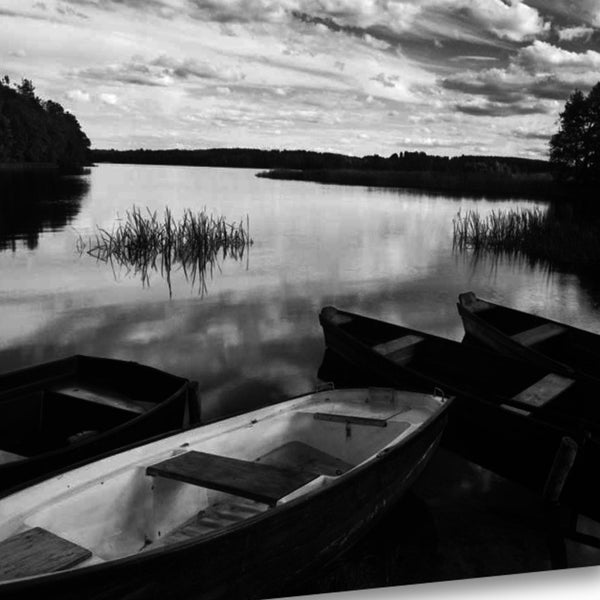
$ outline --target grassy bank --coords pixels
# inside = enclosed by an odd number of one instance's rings
[[[533,262],[547,265],[552,268],[565,269],[576,272],[589,271],[600,267],[600,221],[599,217],[559,216],[553,208],[545,212],[537,208],[526,210],[495,211],[486,217],[481,217],[477,211],[469,211],[464,214],[459,213],[453,221],[454,233],[454,246],[458,251],[470,250],[476,252],[483,251],[524,257]]]
[[[359,185],[373,187],[405,188],[420,189],[464,196],[519,197],[536,197],[551,198],[561,195],[561,191],[554,183],[550,173],[506,173],[484,172],[404,171],[390,171],[347,169],[298,170],[286,169],[275,169],[256,174],[260,177],[287,180],[311,181],[320,183],[350,185]]]

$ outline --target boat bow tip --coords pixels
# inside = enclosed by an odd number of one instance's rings
[[[468,291],[469,292],[461,293],[458,297],[460,305],[468,309],[477,302],[477,298],[474,292]]]

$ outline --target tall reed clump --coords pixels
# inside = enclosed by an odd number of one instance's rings
[[[488,251],[510,255],[519,255],[534,262],[544,263],[551,267],[583,270],[600,266],[600,221],[579,218],[559,218],[553,210],[543,211],[538,207],[531,209],[522,209],[503,211],[493,211],[484,218],[476,211],[459,212],[453,220],[453,243],[456,250]]]
[[[148,209],[143,213],[140,208],[135,206],[130,210],[126,211],[125,215],[111,231],[100,228],[95,236],[85,239],[80,235],[77,244],[80,253],[85,252],[99,260],[121,267],[140,275],[144,284],[149,284],[151,271],[160,272],[166,279],[172,294],[170,275],[174,268],[181,268],[193,285],[197,283],[202,294],[206,292],[206,277],[213,274],[214,267],[220,268],[219,261],[229,258],[240,261],[253,242],[249,235],[249,218],[238,223],[228,223],[223,216],[215,217],[204,210],[196,212],[186,208],[180,220],[175,220],[170,209],[166,208],[163,217],[159,217],[157,211],[152,212]]]

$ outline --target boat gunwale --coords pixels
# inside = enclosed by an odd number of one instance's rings
[[[445,397],[431,415],[418,426],[413,428],[405,435],[400,434],[395,444],[391,442],[342,475],[330,478],[327,485],[320,486],[282,504],[277,504],[268,510],[220,530],[187,540],[183,540],[166,545],[83,567],[0,582],[0,595],[4,590],[10,592],[47,582],[92,574],[113,568],[125,568],[133,564],[154,561],[165,555],[172,556],[189,550],[193,547],[209,543],[219,538],[234,534],[242,530],[259,526],[265,519],[272,519],[301,505],[308,502],[317,495],[334,490],[341,485],[349,485],[359,477],[375,463],[390,459],[416,438],[423,435],[440,420],[447,418],[447,412],[453,399]],[[287,405],[307,396],[324,395],[336,391],[383,389],[398,389],[382,386],[367,388],[344,388],[301,394],[280,404]],[[255,411],[234,416],[227,419],[236,420],[253,415],[258,411],[269,409],[279,404],[259,408]],[[103,478],[100,476],[84,485],[86,487],[94,485]],[[411,395],[433,396],[424,392],[408,391]],[[148,444],[144,444],[128,449],[127,451],[141,450]],[[68,471],[87,467],[91,462],[87,462]],[[153,444],[164,440],[168,434],[149,443]],[[111,460],[113,453],[98,460]],[[190,430],[176,434],[178,435],[189,434]],[[38,482],[41,486],[49,479]],[[66,490],[58,497],[69,494]],[[245,425],[252,425],[252,418]],[[436,440],[441,437],[442,429]],[[211,425],[223,422],[215,421]],[[120,469],[124,471],[132,466]],[[9,496],[0,496],[1,500]],[[24,487],[15,492],[23,491]],[[178,446],[171,450],[182,448]],[[64,472],[55,476],[60,477]]]
[[[513,312],[525,316],[532,316],[543,320],[549,323],[555,324],[579,334],[595,336],[600,335],[590,331],[579,328],[569,324],[551,319],[543,315],[531,312],[521,310],[493,302],[475,295],[476,299],[487,304],[492,308],[502,309],[508,312]],[[459,301],[456,303],[459,311],[463,310],[483,321],[487,324],[488,322],[476,313],[480,311],[473,311]],[[507,334],[505,334],[499,329],[493,325],[489,324],[488,327],[495,329],[507,337],[511,337]]]
[[[358,337],[343,330],[340,325],[320,316],[319,319],[323,327],[332,328],[356,345],[360,347],[362,351],[367,351],[371,357],[384,364],[404,371],[421,379],[433,382],[443,390],[446,385],[440,380],[424,374],[416,369],[395,363],[385,356],[379,354],[368,344]],[[536,424],[554,432],[570,436],[576,439],[586,439],[588,434],[596,443],[600,443],[600,432],[591,431],[585,427],[586,421],[581,421],[578,427],[573,424],[560,425],[546,421],[542,421],[536,416],[535,411],[529,414],[512,413],[524,422],[534,420]],[[463,345],[459,342],[426,332],[409,328],[402,325],[347,311],[331,306],[338,313],[351,316],[355,319],[371,321],[391,327],[400,329],[408,333],[422,336],[437,343]],[[504,395],[494,394],[490,396],[479,395],[465,391],[456,389],[450,398],[463,398],[470,401],[476,401],[502,411],[508,410],[502,405],[512,406],[511,397]],[[499,354],[486,347],[478,347],[477,351],[497,360],[499,358],[506,362],[523,363],[516,358]],[[532,367],[547,373],[554,373],[558,371],[539,366]],[[471,350],[471,346],[466,345]]]
[[[134,413],[120,424],[88,437],[77,440],[64,447],[26,457],[0,465],[0,477],[3,472],[21,465],[33,465],[90,445],[103,442],[106,438],[119,435],[122,431],[150,419],[156,412],[161,411],[173,405],[191,389],[192,381],[151,366],[132,361],[78,354],[64,358],[20,369],[4,374],[8,376],[25,374],[29,371],[36,368],[61,363],[68,365],[73,364],[73,368],[65,371],[65,376],[77,374],[80,359],[98,364],[125,365],[137,371],[145,372],[152,371],[158,376],[167,380],[172,379],[174,384],[178,379],[180,383],[178,388],[168,396],[154,403],[152,407],[139,414]],[[24,487],[37,484],[39,481],[48,479],[55,475],[56,470],[46,475],[27,481],[2,491],[0,499],[17,492]],[[4,399],[10,398],[10,392],[21,387],[35,389],[35,382],[30,385],[0,391],[0,405]],[[66,469],[76,467],[79,463],[72,465],[66,465]],[[140,440],[134,445],[139,445],[145,441]],[[100,457],[89,457],[93,460],[100,459]],[[1,397],[6,394],[5,398]]]
[[[535,356],[536,362],[541,365],[545,364],[564,375],[577,378],[585,378],[595,381],[599,380],[588,372],[552,357],[534,347],[523,344],[488,321],[476,311],[472,311],[460,301],[461,293],[456,304],[458,312],[462,319],[471,319],[474,323],[496,335],[501,343],[508,348],[515,349],[520,357],[516,360],[527,361],[533,361]],[[505,312],[509,315],[513,313],[526,317],[534,317],[542,320],[546,323],[563,327],[567,336],[573,334],[582,338],[588,338],[592,339],[600,335],[588,330],[581,329],[572,325],[551,319],[543,315],[532,313],[489,301],[476,295],[472,292],[477,300],[483,302],[493,309],[498,309]],[[577,340],[570,343],[577,344]]]

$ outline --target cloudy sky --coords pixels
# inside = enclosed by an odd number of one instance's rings
[[[96,148],[195,148],[218,147],[302,148],[357,154],[377,153],[386,156],[401,149],[447,155],[468,153],[545,157],[548,137],[556,130],[558,114],[572,89],[589,90],[600,78],[600,0],[147,0],[0,0],[0,75],[32,78],[39,96],[56,100],[75,114]]]

